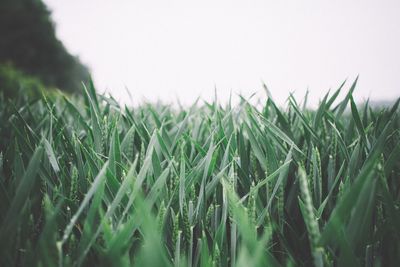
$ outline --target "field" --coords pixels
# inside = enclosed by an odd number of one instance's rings
[[[239,104],[222,106],[214,102],[179,108],[166,105],[146,104],[133,109],[121,106],[112,98],[97,94],[91,83],[84,88],[83,97],[68,97],[58,93],[29,100],[22,95],[17,99],[0,101],[0,135],[0,266],[282,266],[397,266],[400,262],[400,121],[398,109],[399,100],[390,108],[372,108],[368,104],[356,105],[352,96],[356,83],[342,86],[324,97],[316,110],[308,110],[290,95],[285,108],[278,107],[270,97],[263,100],[262,107],[251,105],[244,97]],[[342,90],[347,93],[339,99]]]

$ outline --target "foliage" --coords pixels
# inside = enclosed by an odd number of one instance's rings
[[[114,99],[96,94],[93,86],[87,87],[83,98],[43,98],[22,104],[13,109],[6,109],[12,104],[1,104],[2,121],[8,119],[10,127],[1,130],[10,137],[2,141],[0,167],[0,260],[2,266],[262,266],[396,266],[400,260],[400,214],[399,210],[400,144],[398,101],[390,108],[375,110],[366,105],[360,111],[352,98],[355,82],[343,101],[336,100],[341,89],[324,97],[316,111],[304,110],[291,95],[286,109],[278,108],[270,97],[259,110],[242,98],[240,105],[223,107],[216,102],[176,109],[170,106],[146,104],[134,109],[120,106]]]
[[[63,45],[56,37],[53,23],[52,23],[49,12],[41,0],[2,0],[0,4],[0,63],[5,64],[13,64],[15,68],[19,69],[28,75],[38,77],[46,86],[57,87],[70,93],[74,92],[78,92],[81,85],[81,81],[87,81],[89,77],[88,69],[80,63],[79,59],[69,54]]]
[[[43,84],[36,78],[25,75],[10,65],[0,65],[0,92],[5,99],[13,98],[17,98],[25,95],[27,99],[32,99],[39,98],[41,95],[42,88],[44,88]]]

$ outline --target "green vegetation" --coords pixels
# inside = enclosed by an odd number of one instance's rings
[[[352,95],[355,82],[343,100],[337,100],[340,89],[323,98],[317,110],[307,110],[290,95],[286,109],[279,108],[269,97],[260,109],[243,100],[236,106],[220,106],[217,102],[177,109],[170,106],[145,104],[135,109],[120,106],[114,99],[96,94],[92,84],[87,87],[83,96],[71,99],[59,95],[31,100],[2,101],[0,108],[1,129],[0,184],[0,266],[309,266],[397,266],[400,261],[400,135],[399,100],[389,109],[371,109],[367,103],[360,108],[355,105]]]
[[[48,94],[54,91],[54,89],[47,89],[44,91],[45,87],[40,80],[34,77],[26,75],[21,72],[10,65],[0,65],[0,91],[1,97],[4,97],[6,99],[14,99],[14,102],[17,98],[21,98],[21,100],[29,99],[33,99],[40,98],[43,92],[44,93]]]
[[[89,73],[86,67],[81,64],[79,59],[69,54],[61,42],[57,39],[53,23],[50,18],[50,14],[42,0],[1,0],[0,7],[0,64],[12,64],[14,68],[18,69],[27,75],[35,77],[49,87],[57,87],[70,93],[80,93],[81,81],[87,81],[89,77]]]

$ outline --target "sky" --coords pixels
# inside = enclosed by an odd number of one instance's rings
[[[261,100],[265,95],[262,84],[267,85],[275,101],[283,105],[291,92],[300,100],[308,89],[310,105],[314,107],[328,90],[334,90],[347,78],[347,89],[359,74],[359,80],[355,95],[356,101],[360,102],[368,98],[375,100],[392,100],[400,95],[400,0],[334,0],[271,1],[241,0],[204,0],[200,1],[182,0],[148,0],[144,1],[126,0],[44,0],[50,9],[58,37],[72,54],[78,56],[90,69],[98,91],[109,93],[122,103],[137,104],[146,101],[179,102],[188,106],[199,97],[207,101],[214,99],[216,91],[219,101],[227,103],[231,95],[235,102],[238,94],[248,97],[255,93]]]

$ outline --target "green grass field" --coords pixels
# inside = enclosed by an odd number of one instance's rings
[[[10,101],[3,98],[0,103],[1,134],[0,175],[0,266],[296,266],[400,266],[400,121],[397,102],[390,108],[374,109],[367,104],[356,107],[352,95],[356,83],[342,87],[321,99],[319,107],[312,112],[290,96],[285,107],[280,109],[269,97],[257,108],[244,99],[236,106],[221,106],[214,102],[185,108],[146,104],[134,109],[119,105],[114,99],[96,94],[92,85],[87,87],[82,97],[68,98],[58,94],[33,100],[21,97]],[[338,99],[339,91],[347,91],[344,98]]]

